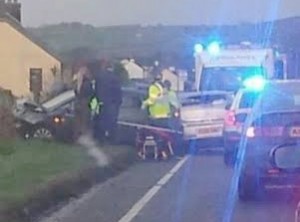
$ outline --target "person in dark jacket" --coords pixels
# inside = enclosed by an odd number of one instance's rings
[[[102,108],[100,113],[99,124],[99,131],[98,136],[100,140],[106,139],[112,142],[116,139],[117,121],[118,119],[120,106],[122,102],[122,98],[121,81],[119,77],[114,73],[110,65],[107,61],[101,60],[101,68],[96,78],[96,94],[98,98],[102,103]]]

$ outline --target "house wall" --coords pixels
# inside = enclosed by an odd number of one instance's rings
[[[143,68],[136,64],[136,63],[129,61],[125,60],[121,62],[126,70],[127,70],[130,79],[141,79],[145,78],[145,76]]]
[[[50,90],[51,85],[54,80],[54,76],[51,70],[53,67],[57,67],[57,72],[61,73],[61,62],[48,53],[10,25],[6,21],[1,21],[0,24],[0,86],[6,89],[12,90],[13,94],[16,96],[26,96],[30,95],[29,85],[30,81],[30,68],[41,68],[43,72],[42,76],[43,82],[43,92],[46,93]]]
[[[166,69],[162,71],[163,79],[164,80],[169,80],[171,82],[172,86],[172,90],[177,91],[184,91],[184,80],[179,77],[174,73],[171,71],[167,69]]]

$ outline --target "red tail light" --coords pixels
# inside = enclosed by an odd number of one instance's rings
[[[282,136],[283,134],[284,128],[282,127],[249,127],[246,132],[246,136],[249,138],[264,136],[265,137],[275,137]]]
[[[234,126],[236,123],[235,113],[232,111],[227,111],[227,112],[224,119],[225,125],[230,126]]]

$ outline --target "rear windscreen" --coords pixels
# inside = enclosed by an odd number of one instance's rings
[[[276,126],[281,126],[283,127],[291,125],[299,125],[300,123],[300,112],[287,112],[283,113],[279,113],[265,114],[261,117],[257,119],[254,121],[254,125],[259,126],[269,127]]]
[[[252,92],[247,92],[242,95],[240,103],[239,108],[242,109],[252,108],[257,99],[259,95],[258,93]]]
[[[262,98],[258,108],[260,110],[263,112],[270,112],[296,110],[300,110],[300,85],[298,84],[286,84],[282,85],[276,86],[275,87],[271,85],[262,95]]]

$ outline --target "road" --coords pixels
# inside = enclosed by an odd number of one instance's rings
[[[284,197],[261,201],[245,202],[234,201],[236,196],[230,192],[232,179],[234,174],[233,169],[224,166],[221,154],[208,154],[202,152],[196,155],[189,156],[185,159],[180,161],[174,160],[167,162],[141,162],[132,167],[127,171],[116,177],[94,188],[78,200],[73,201],[69,204],[48,218],[43,218],[40,222],[147,222],[240,222],[290,222],[294,221],[295,202],[284,201]]]

